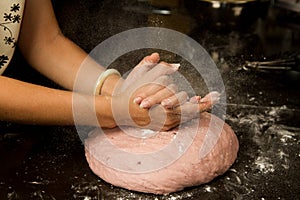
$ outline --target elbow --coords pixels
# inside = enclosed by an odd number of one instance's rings
[[[47,33],[46,32],[42,33],[33,33],[29,35],[20,34],[19,41],[18,45],[21,52],[24,57],[30,65],[34,66],[42,60],[39,59],[44,59],[42,58],[48,55],[49,55],[50,51],[52,51],[54,46],[58,45],[60,40],[65,37],[62,32],[58,29]]]

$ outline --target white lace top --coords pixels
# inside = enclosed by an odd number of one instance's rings
[[[0,0],[0,75],[1,75],[8,65],[13,55],[17,42],[20,30],[21,23],[25,4],[25,0]]]

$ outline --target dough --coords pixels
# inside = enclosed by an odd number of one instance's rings
[[[239,145],[237,138],[230,126],[220,119],[213,115],[208,113],[202,113],[199,119],[193,120],[176,129],[165,132],[156,132],[149,130],[135,128],[125,127],[106,130],[104,134],[97,130],[93,131],[85,141],[86,158],[92,171],[102,179],[116,186],[122,187],[131,190],[148,193],[161,194],[166,194],[182,190],[187,187],[196,186],[210,181],[216,177],[226,172],[236,159]]]

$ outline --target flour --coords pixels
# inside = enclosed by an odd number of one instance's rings
[[[204,188],[205,191],[208,192],[213,192],[213,190],[210,186],[206,185]]]
[[[141,129],[141,134],[142,138],[146,138],[150,136],[151,136],[157,132],[149,129]]]
[[[274,166],[271,162],[269,158],[265,157],[262,157],[260,156],[256,158],[255,163],[256,167],[263,173],[267,173],[274,172],[275,170]]]

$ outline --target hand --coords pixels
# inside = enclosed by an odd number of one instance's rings
[[[192,97],[189,102],[185,102],[187,99],[187,95],[185,92],[181,92],[174,94],[174,90],[165,93],[171,94],[171,96],[161,102],[162,104],[152,106],[149,110],[141,107],[135,101],[136,97],[144,92],[146,88],[154,88],[159,86],[163,82],[159,81],[167,74],[173,73],[178,69],[164,63],[160,63],[150,69],[146,70],[133,81],[130,78],[126,85],[124,82],[122,84],[113,96],[112,106],[114,118],[118,126],[119,125],[124,125],[137,126],[157,130],[168,130],[177,126],[182,123],[198,116],[200,112],[208,111],[219,99],[219,94],[216,92],[211,92],[202,99],[199,97]],[[165,87],[153,95],[156,95],[165,90],[169,90],[170,85]],[[167,102],[164,106],[164,103],[168,101],[177,102],[176,106],[170,106]],[[156,92],[156,90],[150,90],[148,91]],[[154,101],[152,102],[159,103],[159,101]]]
[[[133,101],[141,107],[144,108],[149,108],[157,104],[161,104],[167,108],[174,107],[183,103],[188,99],[187,93],[182,91],[176,94],[177,88],[175,84],[172,84],[172,81],[169,77],[162,74],[158,71],[155,72],[158,73],[154,76],[159,76],[154,82],[145,84],[143,88],[136,92]],[[111,96],[120,93],[126,89],[130,86],[134,84],[139,80],[141,80],[143,76],[157,65],[160,59],[159,55],[158,53],[154,53],[149,56],[146,56],[129,74],[125,80],[121,79],[117,76],[111,76],[105,81],[101,91],[101,95],[107,95]],[[179,64],[169,64],[161,61],[160,65],[165,65],[173,69],[178,70]],[[173,73],[174,71],[169,72]]]
[[[214,105],[218,103],[220,98],[220,94],[214,91],[209,93],[203,98],[197,96],[193,97],[187,102],[171,109],[164,108],[160,105],[150,109],[151,124],[147,124],[147,128],[157,130],[167,131],[183,123],[191,120],[200,116],[200,113],[210,110]]]
[[[116,117],[117,125],[123,125],[136,126],[141,128],[145,128],[155,130],[159,130],[166,131],[171,129],[177,126],[182,123],[186,122],[192,119],[199,117],[199,113],[210,110],[219,100],[220,94],[217,92],[211,92],[202,99],[198,96],[192,97],[190,101],[176,107],[170,108],[166,108],[161,105],[157,105],[150,108],[149,110],[141,108],[136,104],[129,100],[129,106],[128,111],[124,105],[118,104],[114,109],[121,113],[116,113]],[[127,115],[123,115],[124,112],[128,112]]]
[[[199,96],[195,96],[190,99],[189,102],[186,103],[180,106],[176,107],[175,111],[182,114],[182,119],[181,123],[183,123],[199,116],[200,113],[208,111],[216,104],[219,102],[220,98],[220,93],[213,91],[208,94],[203,98],[202,98]]]
[[[149,110],[144,108],[136,103],[136,97],[139,95],[149,96],[153,95],[152,104],[156,104],[161,102],[163,98],[167,97],[171,97],[173,98],[168,100],[180,103],[186,94],[183,92],[176,94],[179,98],[175,98],[174,94],[175,90],[173,84],[169,85],[168,77],[166,75],[173,73],[177,71],[178,67],[164,63],[160,63],[153,66],[149,67],[149,65],[140,65],[141,67],[132,74],[131,72],[127,82],[127,79],[118,86],[116,88],[112,96],[112,108],[114,116],[113,116],[118,126],[119,125],[144,126],[148,124],[152,121]],[[160,119],[159,122],[161,124],[162,121]]]
[[[200,112],[208,111],[219,97],[218,93],[214,92],[206,96],[202,99],[199,97],[192,97],[189,102],[185,102],[188,98],[186,92],[182,92],[176,93],[176,87],[171,82],[166,75],[173,73],[178,69],[178,66],[162,62],[158,64],[159,55],[155,53],[144,58],[132,71],[125,80],[120,80],[112,93],[112,109],[113,117],[117,125],[122,125],[139,126],[144,128],[148,128],[156,130],[168,130],[182,123],[198,116]],[[151,107],[149,110],[144,108],[148,108]]]

